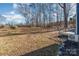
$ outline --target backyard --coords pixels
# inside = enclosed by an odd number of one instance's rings
[[[42,28],[42,32],[39,28],[31,28],[23,27],[25,28],[21,27],[19,27],[16,29],[5,28],[7,27],[0,29],[0,33],[4,33],[2,34],[0,34],[0,55],[33,55],[28,53],[30,53],[34,51],[47,47],[52,45],[52,47],[46,48],[46,51],[45,49],[43,53],[43,49],[42,52],[38,52],[40,53],[36,52],[37,53],[34,52],[36,56],[37,55],[49,55],[47,54],[52,55],[57,55],[58,47],[57,43],[58,45],[60,42],[61,41],[57,38],[58,34],[58,31],[48,31],[48,33],[45,29],[43,30]],[[53,46],[54,45],[56,46]]]
[[[10,3],[12,4],[8,3],[3,3],[1,4],[0,5],[0,56],[7,56],[5,55],[14,56],[52,56],[56,55],[54,56],[60,55],[58,54],[59,52],[59,48],[62,42],[62,40],[58,37],[62,37],[60,33],[60,32],[65,33],[70,29],[73,28],[75,28],[76,18],[76,4],[74,3]]]

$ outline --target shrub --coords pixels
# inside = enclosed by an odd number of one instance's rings
[[[5,25],[0,25],[0,28],[3,28],[4,26]]]
[[[11,29],[16,29],[18,27],[16,26],[10,26]]]

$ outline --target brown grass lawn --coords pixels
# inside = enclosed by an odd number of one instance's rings
[[[1,29],[0,30],[0,55],[21,55],[34,51],[44,47],[49,46],[53,44],[58,44],[60,40],[58,40],[57,35],[58,35],[58,31],[50,32],[38,33],[25,33],[31,31],[26,29],[27,28],[19,28],[12,30],[14,29],[7,28],[3,28]],[[18,35],[14,35],[11,33],[23,33],[23,32],[26,34]],[[9,34],[13,36],[11,36],[7,35]],[[36,32],[36,30],[34,31]]]

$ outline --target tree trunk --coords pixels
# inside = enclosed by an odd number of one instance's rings
[[[66,5],[66,3],[64,3],[64,22],[65,32],[68,26],[67,23],[68,25],[67,16]]]

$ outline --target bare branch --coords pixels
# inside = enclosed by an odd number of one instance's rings
[[[72,15],[69,15],[69,14],[71,10],[75,5],[76,4],[72,5],[68,10],[67,13],[67,17],[70,16]]]
[[[75,5],[75,4],[70,7],[69,12]]]
[[[64,8],[64,6],[63,6],[59,3],[58,3],[61,8]]]

